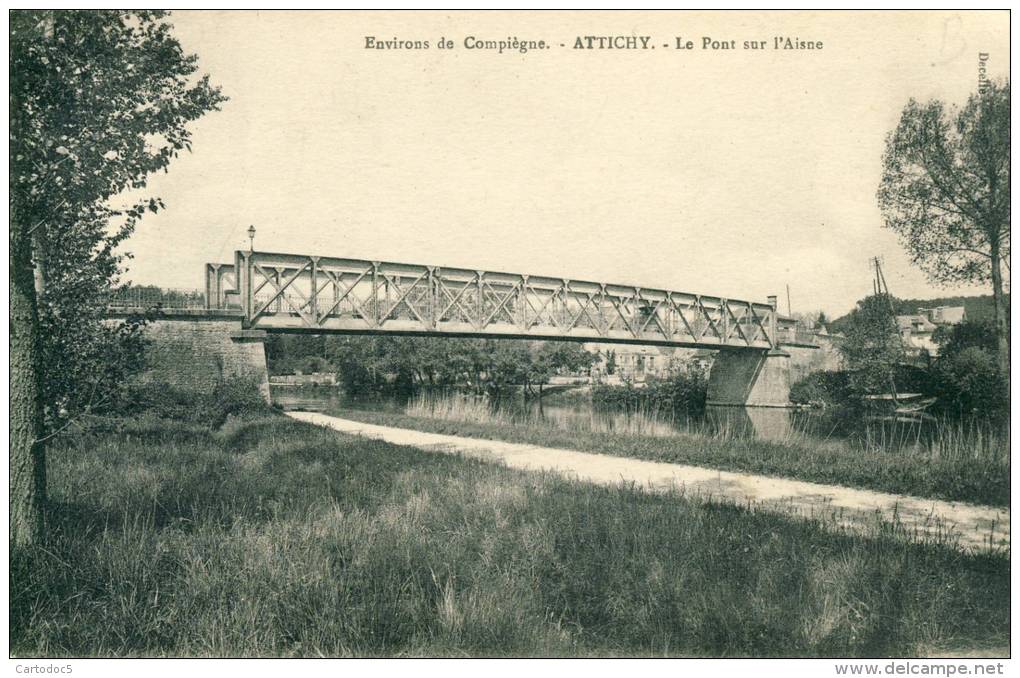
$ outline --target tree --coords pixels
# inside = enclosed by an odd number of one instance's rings
[[[532,367],[532,357],[531,350],[524,341],[492,339],[485,341],[486,346],[485,355],[487,360],[485,366],[486,384],[489,395],[498,398],[508,393],[512,386],[523,385],[526,390],[529,386],[529,378]]]
[[[527,377],[530,384],[538,385],[539,390],[538,394],[541,398],[544,385],[548,383],[553,375],[563,372],[574,374],[589,371],[596,358],[595,354],[588,352],[579,344],[571,342],[543,341],[533,345],[531,359]]]
[[[904,108],[897,128],[887,137],[883,173],[877,196],[886,227],[898,233],[913,262],[925,271],[931,281],[941,284],[960,282],[991,282],[995,308],[998,368],[1007,374],[1009,361],[1009,332],[1004,285],[1009,273],[1010,231],[1010,84],[991,82],[980,93],[972,95],[962,109],[949,108],[937,99],[923,104],[912,99]]]
[[[162,11],[64,11],[34,10],[10,12],[10,224],[11,494],[10,535],[14,545],[29,544],[40,535],[45,494],[44,413],[60,411],[61,402],[44,402],[44,385],[48,385],[45,355],[76,331],[84,338],[99,328],[102,297],[121,271],[122,259],[116,249],[128,237],[143,214],[164,207],[159,198],[148,197],[120,210],[110,199],[126,191],[144,189],[149,174],[164,169],[180,151],[192,147],[188,124],[226,100],[206,77],[195,79],[197,57],[184,53]]]
[[[996,363],[997,345],[996,329],[993,322],[968,320],[955,325],[938,327],[933,334],[933,339],[939,346],[938,357],[933,366],[932,374],[941,409],[949,415],[965,417],[979,416],[989,421],[1008,420],[1009,390],[1007,375],[999,370]]]
[[[611,349],[607,352],[606,367],[606,372],[609,376],[615,374],[617,366],[617,359],[615,350]]]
[[[845,328],[845,339],[839,346],[849,377],[849,388],[856,397],[887,392],[894,387],[893,376],[897,366],[904,359],[904,350],[898,331],[889,296],[885,294],[875,294],[862,299],[851,313]]]
[[[966,348],[975,347],[993,355],[997,352],[997,333],[993,322],[981,320],[967,320],[954,325],[940,325],[933,331],[932,340],[939,346],[938,355],[939,359],[952,359]]]

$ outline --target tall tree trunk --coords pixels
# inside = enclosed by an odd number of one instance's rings
[[[991,250],[992,262],[992,280],[997,342],[998,365],[1003,375],[1009,375],[1009,327],[1006,315],[1006,302],[1003,290],[1003,282],[1001,268],[1001,261],[1000,246],[998,240],[993,240]]]
[[[32,233],[31,240],[32,254],[34,259],[33,266],[35,297],[36,305],[44,299],[47,278],[46,274],[45,265],[41,254],[44,243],[45,233],[44,228],[41,224],[36,226]]]
[[[40,440],[42,429],[42,416],[39,387],[38,322],[35,291],[35,279],[32,262],[31,238],[23,225],[12,222],[10,244],[10,347],[10,512],[9,523],[11,543],[17,546],[31,544],[40,538],[43,528],[43,507],[46,495],[46,481],[44,447]]]

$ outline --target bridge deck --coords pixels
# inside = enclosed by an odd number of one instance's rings
[[[257,252],[236,252],[235,264],[207,267],[207,291],[220,304],[230,304],[232,293],[243,313],[246,326],[280,332],[359,333],[568,340],[718,348],[766,349],[776,346],[775,307],[771,304],[633,286],[498,272],[337,258]]]

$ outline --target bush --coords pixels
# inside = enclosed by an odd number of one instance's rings
[[[829,407],[841,407],[849,405],[852,401],[849,374],[842,371],[821,371],[812,373],[793,383],[790,389],[790,401],[796,404]]]
[[[939,345],[939,356],[931,371],[932,392],[938,396],[938,409],[946,416],[957,418],[981,418],[996,423],[1008,420],[1009,396],[1009,376],[1002,374],[997,361],[997,336],[994,324],[989,321],[966,321],[950,327],[939,327],[933,336]]]
[[[917,393],[938,398],[932,413],[951,418],[980,418],[994,422],[1005,421],[1008,417],[1009,400],[1008,381],[998,370],[995,354],[971,345],[950,355],[940,357],[930,369],[901,364],[896,366],[893,378],[898,393]],[[814,372],[795,382],[790,388],[790,401],[796,404],[840,408],[854,413],[863,401],[852,387],[850,375],[846,372],[834,372]]]
[[[627,409],[646,408],[660,410],[670,410],[674,412],[699,413],[705,410],[708,379],[705,373],[693,371],[676,371],[663,378],[650,378],[643,388],[637,388],[631,383],[617,386],[603,385],[595,385],[592,390],[592,402],[599,406]]]
[[[123,395],[123,388],[143,368],[145,351],[148,343],[143,330],[153,316],[132,316],[116,324],[100,323],[93,308],[75,309],[70,317],[60,306],[70,302],[59,299],[40,304],[40,342],[42,373],[40,384],[46,427],[51,430],[59,430],[68,421],[84,415],[102,414]]]
[[[1004,420],[1008,418],[1009,408],[1009,380],[1001,374],[998,368],[995,355],[976,346],[970,346],[949,357],[942,358],[935,364],[934,377],[940,409],[947,415],[964,418],[979,417],[994,420]]]
[[[827,407],[855,408],[862,403],[860,395],[853,387],[851,373],[844,371],[821,371],[812,373],[793,383],[790,390],[790,399],[794,404]],[[930,370],[910,365],[901,364],[895,366],[891,376],[898,393],[920,393],[926,395],[936,394],[935,379]]]
[[[998,348],[997,335],[994,322],[987,320],[967,320],[955,325],[940,325],[934,332],[932,338],[939,346],[939,353],[940,359],[951,359],[956,357],[960,352],[969,347],[977,347],[995,356]]]
[[[219,427],[230,417],[236,417],[242,419],[250,419],[266,415],[272,410],[263,397],[258,380],[251,378],[237,378],[220,381],[211,393],[210,414],[214,426]]]
[[[928,396],[936,394],[935,376],[930,368],[906,364],[900,364],[895,367],[894,374],[894,382],[898,393],[918,393]]]
[[[220,381],[211,391],[201,392],[156,382],[135,385],[127,388],[117,413],[129,415],[151,414],[156,417],[219,429],[229,417],[247,419],[265,415],[273,411],[260,394],[258,381],[253,378],[234,378]]]

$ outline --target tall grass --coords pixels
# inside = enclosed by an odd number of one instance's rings
[[[951,647],[1005,646],[1008,637],[1009,561],[1002,555],[968,556],[944,547],[832,532],[813,522],[619,488],[598,487],[336,434],[278,417],[230,421],[218,431],[147,417],[61,440],[50,451],[51,534],[43,544],[11,554],[10,647],[15,656],[437,656],[627,656],[912,656]]]
[[[463,421],[494,424],[516,424],[516,419],[506,411],[493,408],[486,397],[470,394],[451,393],[440,396],[429,392],[422,392],[408,400],[405,412],[410,415],[454,421]]]
[[[423,392],[410,399],[404,411],[407,415],[449,421],[506,426],[526,426],[539,429],[547,428],[595,433],[611,433],[659,436],[675,435],[679,432],[677,420],[671,410],[643,401],[624,411],[609,409],[587,409],[576,412],[563,408],[550,408],[540,420],[512,409],[495,407],[486,397],[468,394]],[[678,420],[690,430],[693,425],[689,419]]]
[[[579,415],[567,414],[565,419],[523,417],[490,406],[486,400],[467,396],[437,396],[423,393],[409,403],[404,414],[336,409],[339,416],[379,424],[450,434],[493,439],[762,474],[904,494],[1000,506],[1009,505],[1009,468],[1008,435],[977,424],[941,421],[934,424],[935,430],[922,436],[918,429],[892,429],[870,424],[857,437],[819,439],[789,427],[765,439],[752,439],[731,420],[718,421],[709,427],[683,419],[677,424],[671,414],[649,408],[616,414],[589,411]]]
[[[999,465],[1008,471],[1009,453],[1008,431],[979,420],[954,420],[941,418],[931,422],[905,427],[891,427],[867,423],[859,434],[847,440],[848,447],[873,452],[894,452],[918,458],[922,461],[947,460],[945,461],[987,463]]]

